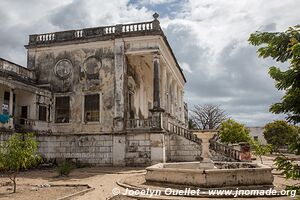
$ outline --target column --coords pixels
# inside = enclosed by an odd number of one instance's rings
[[[151,155],[151,164],[163,163],[166,162],[166,146],[165,135],[162,133],[153,133],[151,134],[150,135]]]
[[[9,104],[9,115],[12,116],[13,116],[13,90],[11,87],[10,89]]]
[[[185,110],[183,98],[184,96],[184,90],[182,89],[181,93],[181,97],[180,102],[181,100],[181,119],[184,124],[185,122]]]
[[[156,53],[153,58],[153,107],[154,109],[159,108],[160,108],[160,70],[159,55]]]
[[[174,106],[173,104],[173,115],[177,118],[178,103],[177,88],[177,84],[175,80],[173,84],[174,84],[173,90],[174,92],[173,102]]]
[[[125,116],[124,118],[125,110],[125,89],[124,78],[126,75],[126,62],[124,52],[124,42],[120,39],[115,39],[114,49],[115,51],[115,70],[114,68],[115,74],[115,79],[114,88],[115,86],[114,95],[114,105],[115,109],[114,116],[114,131],[122,131],[124,128],[124,122]]]
[[[165,89],[166,87],[166,104],[165,108],[168,113],[170,113],[170,86],[169,88],[170,82],[170,77],[168,72],[166,72],[166,80],[167,78]]]
[[[152,129],[158,130],[162,130],[163,124],[162,118],[162,114],[164,111],[165,110],[161,108],[160,99],[161,94],[160,89],[160,69],[159,54],[157,53],[155,53],[153,57],[153,107],[150,111],[152,112]]]
[[[9,120],[8,125],[10,128],[14,128],[14,124],[13,120],[12,116],[13,118],[13,90],[14,89],[10,88],[9,103],[8,108],[9,106],[9,114],[11,117]]]
[[[117,134],[113,135],[113,141],[112,152],[112,156],[113,166],[125,166],[125,162],[126,144],[126,135],[115,135]]]
[[[166,83],[167,81],[166,66],[162,65],[161,70],[161,75],[162,73],[161,78],[161,99],[162,109],[163,107],[166,111],[166,85],[167,85]]]

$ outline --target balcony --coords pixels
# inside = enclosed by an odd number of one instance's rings
[[[153,21],[147,22],[127,24],[121,24],[113,26],[108,26],[89,28],[74,30],[63,31],[50,33],[40,34],[34,34],[29,36],[29,42],[28,46],[44,45],[47,44],[63,42],[81,40],[90,39],[105,40],[117,37],[139,36],[144,35],[163,35],[159,22],[156,17]]]
[[[152,127],[152,120],[148,118],[149,119],[130,119],[126,120],[126,124],[127,130],[148,130],[146,129],[150,130]]]
[[[35,77],[34,71],[33,71],[21,66],[6,60],[2,58],[0,58],[0,72],[4,72],[7,75],[9,75],[20,78],[24,80],[26,80],[33,81]]]

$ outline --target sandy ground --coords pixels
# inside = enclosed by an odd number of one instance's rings
[[[121,179],[127,178],[134,175],[138,175],[145,172],[143,168],[124,168],[96,167],[91,168],[84,168],[76,169],[71,173],[69,177],[58,178],[56,173],[54,169],[46,170],[34,170],[21,173],[18,179],[18,184],[25,185],[33,185],[50,183],[59,184],[87,184],[96,189],[80,196],[72,198],[78,200],[105,200],[109,199],[113,197],[112,189],[116,188],[122,193],[126,190],[118,186],[116,182]],[[276,175],[274,182],[275,186],[284,186],[288,184],[293,184],[298,182],[292,181],[287,181],[280,175]],[[61,188],[54,193],[65,196],[65,194],[70,192],[69,189]],[[289,200],[293,198],[287,197],[278,197],[276,198],[258,198],[256,199],[281,200]],[[273,165],[273,157],[264,157],[264,163],[268,165]],[[8,198],[9,195],[2,195],[2,197],[0,192],[0,199],[16,199],[14,198]],[[132,200],[133,198],[120,197],[116,197],[112,199],[125,199]],[[52,193],[49,191],[43,190],[43,194],[46,196]],[[5,178],[0,178],[0,183],[6,182],[9,180]],[[31,197],[35,191],[30,191],[26,196]],[[212,200],[221,198],[200,198],[204,200],[208,199]],[[237,200],[246,200],[250,198],[234,198]],[[189,199],[187,198],[179,197],[178,199]],[[54,199],[58,197],[56,196],[48,199]],[[27,198],[31,200],[34,200],[34,198]],[[43,197],[42,200],[47,199]],[[175,199],[174,197],[169,199]]]
[[[11,186],[4,186],[0,188],[0,199],[3,200],[12,200],[10,199],[19,200],[41,200],[39,199],[47,200],[51,200],[55,199],[75,193],[88,188],[84,187],[54,187],[40,188],[25,184],[18,185],[17,192],[13,194],[11,194],[11,190],[7,190],[7,189],[11,189]]]

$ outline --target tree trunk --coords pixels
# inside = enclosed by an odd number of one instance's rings
[[[261,161],[261,164],[263,164],[263,161],[262,156],[259,156]]]
[[[12,177],[13,183],[13,193],[16,193],[16,174],[13,174],[13,179]]]

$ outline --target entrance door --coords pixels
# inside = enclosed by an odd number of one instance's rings
[[[20,119],[21,117],[20,122],[20,124],[24,125],[25,123],[25,119],[29,118],[28,117],[28,106],[21,106],[21,114]]]

